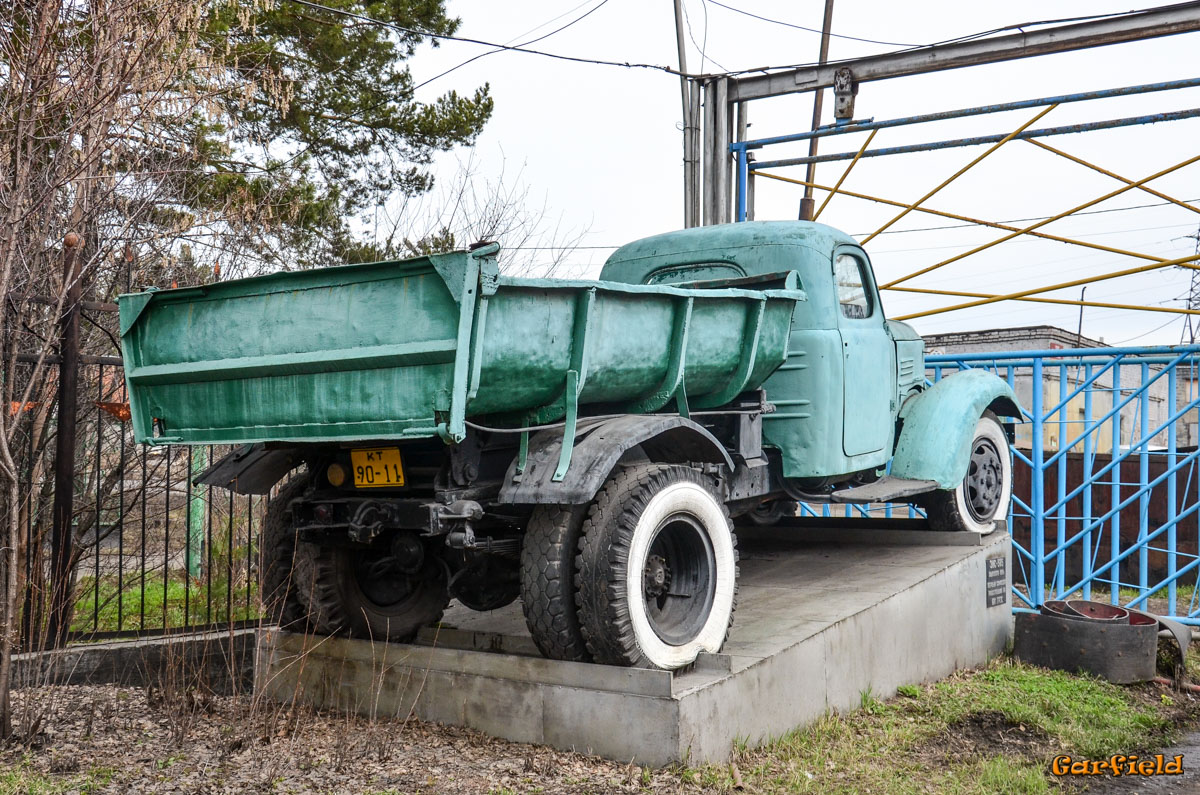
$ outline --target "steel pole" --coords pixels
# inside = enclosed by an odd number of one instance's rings
[[[46,647],[55,648],[65,644],[69,625],[70,567],[73,550],[73,508],[77,419],[76,415],[79,359],[79,318],[81,294],[78,264],[78,250],[81,240],[77,234],[69,233],[64,240],[63,270],[65,301],[60,322],[60,360],[58,394],[58,419],[56,433],[55,482],[52,513],[51,562],[51,601],[46,641]]]
[[[690,128],[695,122],[691,112],[692,106],[690,95],[689,81],[687,77],[686,54],[683,27],[681,0],[674,0],[675,26],[679,64],[681,92],[683,132],[684,228],[696,227],[696,183],[693,172],[696,166],[696,154],[693,150],[693,139]]]
[[[825,5],[818,64],[823,65],[827,62],[834,4],[834,0],[826,0]],[[814,220],[815,202],[813,196],[813,189],[810,185],[805,188],[804,196],[801,202],[799,214],[800,220]],[[817,87],[813,93],[813,111],[811,129],[815,131],[820,127],[823,107],[823,88]],[[818,137],[812,137],[809,142],[809,157],[817,157]],[[815,183],[815,163],[810,162],[807,167],[806,182]]]
[[[187,575],[193,580],[198,580],[201,574],[205,543],[205,527],[207,508],[203,493],[196,489],[191,489],[188,508],[187,557]],[[204,447],[194,446],[190,448],[189,490],[192,482],[208,467]]]

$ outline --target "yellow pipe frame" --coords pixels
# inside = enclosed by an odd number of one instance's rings
[[[994,144],[987,150],[912,204],[906,206],[904,210],[867,237],[861,242],[864,246],[875,237],[903,218],[909,213],[970,169],[1057,107],[1057,103],[1042,110],[1018,128],[1004,138]]]
[[[1035,237],[1121,255],[1157,262],[1165,261],[1161,257],[1042,232],[1030,231],[1027,236]],[[1019,231],[1019,227],[984,220],[927,207],[913,208],[918,212],[1007,231]],[[898,207],[907,206],[900,202],[879,197],[847,190],[838,190],[841,195]],[[768,178],[800,185],[811,185],[818,190],[831,191],[830,187],[794,178],[785,177],[767,172],[756,172],[757,176]]]
[[[1178,307],[1144,306],[1081,300],[1026,296],[1012,299],[1016,301],[1086,307],[1093,308],[1156,312],[1189,315],[1200,315],[1200,309],[1189,309]],[[995,294],[925,288],[893,287],[888,289],[892,291],[958,297],[987,298],[999,297]]]
[[[1061,289],[1091,284],[1097,282],[1171,266],[1179,266],[1200,271],[1200,266],[1188,264],[1200,259],[1200,254],[1193,255],[1109,273],[1052,285],[1035,288],[1005,295],[999,295],[971,302],[914,313],[894,318],[902,321],[1009,300],[1015,300],[1029,296]]]
[[[1095,205],[1156,179],[1176,171],[1200,160],[1200,155],[1197,155],[1135,182],[1126,185],[1097,198],[992,241],[889,282],[883,287],[890,287],[937,269],[980,252],[1018,236]]]
[[[1027,142],[1061,157],[1091,169],[1125,184],[1131,185],[1133,181],[1105,169],[1097,165],[1058,149],[1035,139],[1026,139]],[[1148,194],[1167,201],[1194,213],[1200,214],[1200,208],[1144,185],[1139,185],[1138,189]]]
[[[821,205],[814,214],[813,221],[818,220],[821,214],[834,195],[838,193],[841,186],[863,154],[868,148],[879,129],[877,128],[871,131],[868,137],[825,198]]]

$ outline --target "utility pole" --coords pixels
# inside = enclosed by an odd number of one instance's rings
[[[1077,346],[1082,348],[1083,346],[1082,328],[1084,311],[1084,304],[1087,286],[1086,284],[1081,290],[1080,301],[1080,305],[1077,334]]]
[[[1187,309],[1200,309],[1200,271],[1191,270],[1190,283],[1186,306]],[[1180,343],[1195,344],[1198,329],[1192,315],[1186,315]],[[1200,228],[1196,233],[1190,237],[1196,241],[1194,253],[1200,255]]]
[[[694,107],[693,95],[698,100],[698,88],[687,78],[686,51],[683,28],[681,0],[674,0],[675,24],[679,65],[682,106],[683,132],[684,228],[691,228],[699,225],[699,208],[698,201],[699,179],[699,163],[697,150],[698,134],[698,113]]]
[[[65,645],[68,628],[70,581],[70,565],[73,543],[73,512],[79,355],[79,318],[81,306],[81,289],[78,269],[80,237],[72,231],[64,238],[63,267],[65,298],[60,325],[60,364],[57,400],[58,416],[56,435],[55,482],[52,516],[51,557],[51,599],[46,642],[51,649]]]
[[[815,210],[812,185],[815,181],[815,163],[810,162],[807,166],[806,180],[809,184],[805,186],[803,199],[801,200],[799,216],[800,220],[812,220]],[[834,0],[826,0],[825,4],[821,43],[818,60],[818,66],[826,64],[828,59]],[[820,127],[823,107],[823,88],[816,88],[813,93],[813,112],[811,128],[814,131]],[[809,157],[816,157],[818,149],[818,137],[809,138]]]

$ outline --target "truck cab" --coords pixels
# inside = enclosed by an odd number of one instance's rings
[[[900,406],[924,385],[923,342],[910,326],[886,318],[868,255],[850,236],[824,224],[768,221],[696,228],[643,239],[619,248],[605,263],[600,280],[644,284],[690,285],[721,280],[743,282],[795,270],[809,300],[796,306],[792,321],[787,360],[762,386],[774,411],[763,417],[763,444],[779,456],[780,476],[815,490],[884,467],[893,455]]]

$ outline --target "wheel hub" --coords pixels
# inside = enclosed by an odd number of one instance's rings
[[[659,555],[649,555],[644,571],[644,590],[646,597],[656,599],[669,591],[671,580],[671,571],[665,559]]]
[[[693,516],[681,512],[666,519],[655,532],[643,570],[643,600],[646,617],[651,628],[662,641],[672,645],[682,645],[692,640],[705,624],[713,603],[716,579],[716,565],[712,545],[704,529]]]
[[[989,439],[977,439],[972,449],[968,472],[964,483],[967,508],[973,519],[977,521],[989,521],[994,518],[1002,496],[1003,488],[1003,463],[995,444]]]
[[[415,589],[415,578],[406,572],[394,556],[377,552],[372,550],[358,554],[353,562],[359,588],[364,596],[371,602],[381,607],[398,604],[411,596]]]

